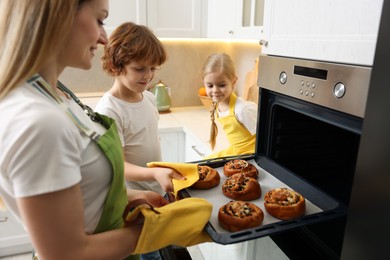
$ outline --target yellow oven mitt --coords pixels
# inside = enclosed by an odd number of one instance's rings
[[[182,175],[186,177],[186,180],[180,180],[174,179],[172,180],[174,188],[174,195],[177,200],[177,193],[181,190],[189,187],[193,185],[199,178],[198,168],[198,164],[184,163],[180,163],[160,162],[151,162],[146,165],[151,168],[152,167],[162,167],[171,168],[175,170],[181,174]]]
[[[158,250],[170,245],[175,245],[185,247],[207,242],[212,242],[211,237],[203,230],[209,220],[212,210],[212,205],[204,199],[198,198],[186,198],[158,208],[153,208],[148,205],[140,205],[125,217],[125,221],[129,224],[136,219],[139,214],[144,215],[144,222],[142,231],[133,254],[141,254]]]

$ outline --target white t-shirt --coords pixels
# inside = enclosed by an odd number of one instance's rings
[[[236,104],[234,110],[235,116],[239,122],[245,126],[252,135],[256,134],[257,122],[257,104],[253,102],[247,101],[241,98],[242,97],[237,97],[236,102]],[[229,110],[222,112],[218,112],[220,117],[225,117],[229,115]]]
[[[81,133],[77,127],[59,105],[53,100],[44,95],[29,84],[25,83],[12,91],[4,98],[0,100],[0,111],[2,122],[0,129],[0,193],[9,209],[20,219],[20,213],[17,207],[15,199],[53,192],[68,188],[79,183],[81,187],[84,207],[85,230],[88,234],[93,232],[100,218],[111,179],[111,165],[96,143],[87,136]],[[101,134],[106,130],[99,124],[92,122],[76,102],[63,98],[65,103],[78,118],[89,127]]]
[[[157,161],[162,161],[160,142],[158,132],[158,123],[159,117],[155,97],[150,91],[143,91],[143,99],[139,102],[133,103],[127,102],[115,97],[108,92],[104,94],[102,98],[96,106],[95,111],[115,119],[117,126],[121,142],[125,152],[125,160],[130,163],[140,166],[145,167],[148,162]],[[163,190],[157,181],[125,181],[129,188],[140,190],[152,190],[164,195]]]

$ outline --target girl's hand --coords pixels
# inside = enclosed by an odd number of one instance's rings
[[[173,192],[173,186],[172,179],[183,180],[187,179],[175,170],[170,168],[160,167],[155,167],[154,169],[153,167],[154,175],[154,179],[158,182],[165,192],[169,193]]]

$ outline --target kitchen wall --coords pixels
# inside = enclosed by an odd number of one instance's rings
[[[239,96],[243,96],[248,74],[253,71],[258,57],[261,52],[261,47],[257,41],[229,40],[191,39],[182,39],[160,38],[168,53],[168,60],[157,73],[150,86],[155,85],[160,79],[171,88],[173,107],[192,106],[197,106],[201,104],[197,96],[198,90],[202,85],[201,70],[202,66],[208,55],[217,52],[224,52],[230,55],[235,63],[238,76],[238,80],[236,88],[236,92]],[[92,69],[85,71],[71,68],[67,68],[61,76],[60,80],[73,91],[82,95],[85,93],[93,93],[100,94],[108,90],[113,83],[113,79],[109,77],[102,71],[100,61],[103,46],[100,46],[94,58]]]

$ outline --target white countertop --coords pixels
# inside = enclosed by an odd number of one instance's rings
[[[204,144],[204,147],[208,147],[212,151],[209,143],[210,127],[211,127],[210,112],[203,106],[194,106],[190,107],[173,107],[167,112],[160,113],[159,126],[159,131],[171,131],[175,128],[182,128],[187,133],[189,133]],[[102,93],[92,93],[95,95],[78,93],[77,95],[83,103],[94,109],[97,103],[100,99]],[[219,129],[215,148],[213,152],[219,151],[228,147],[229,143],[223,130]]]
[[[200,141],[207,147],[211,150],[209,142],[210,128],[211,126],[210,113],[205,107],[201,106],[196,106],[192,107],[175,107],[170,109],[170,112],[166,113],[160,113],[159,127],[160,131],[169,130],[176,127],[183,127],[184,131],[191,134]],[[214,151],[215,152],[228,147],[229,143],[224,133],[220,128],[217,138],[216,145]]]

